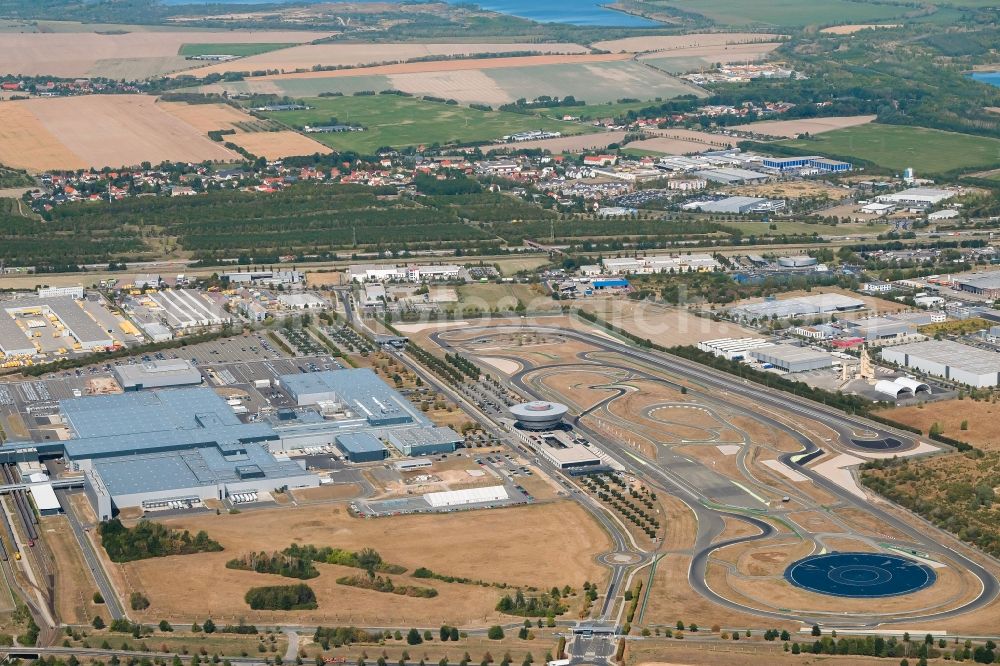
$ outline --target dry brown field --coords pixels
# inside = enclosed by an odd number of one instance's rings
[[[987,401],[960,400],[958,399],[923,403],[922,407],[912,406],[895,408],[884,413],[887,418],[920,428],[927,433],[935,422],[939,423],[945,435],[967,442],[984,450],[993,451],[1000,450],[1000,405]],[[962,421],[968,421],[968,430],[961,430]]]
[[[302,31],[177,31],[143,32],[120,34],[100,34],[96,32],[60,33],[5,33],[0,41],[0,73],[30,76],[48,75],[69,78],[103,76],[111,78],[141,79],[191,67],[192,62],[177,54],[183,44],[258,43],[302,43],[324,37],[328,34]]]
[[[587,150],[602,150],[612,143],[620,143],[625,137],[627,133],[623,131],[608,131],[595,133],[518,143],[514,148],[519,149],[538,149],[547,150],[555,154],[570,152],[581,152]],[[511,145],[492,146],[490,150],[506,150],[511,149]]]
[[[775,666],[782,663],[791,666],[805,666],[823,664],[830,666],[875,666],[886,662],[885,658],[830,655],[809,656],[784,653],[781,642],[767,643],[757,640],[729,641],[730,644],[710,643],[701,644],[685,640],[659,640],[654,642],[646,641],[627,641],[625,662],[629,666],[717,666],[721,664],[737,663],[743,666]],[[811,645],[812,639],[807,634],[796,636],[799,626],[790,624],[785,627],[791,632],[793,640]]]
[[[369,67],[323,71],[306,71],[256,77],[253,81],[346,77],[384,75],[389,76],[393,75],[510,68],[515,67],[526,67],[559,64],[578,64],[630,60],[630,54],[588,54],[524,56],[471,59],[402,63]]]
[[[292,621],[302,623],[407,624],[430,618],[458,625],[481,625],[496,622],[494,607],[501,593],[497,589],[394,576],[395,581],[437,588],[439,596],[429,599],[413,598],[337,585],[335,579],[359,570],[320,564],[321,576],[307,582],[318,593],[319,609],[286,613],[249,611],[239,600],[250,586],[294,583],[279,576],[227,569],[224,562],[241,553],[278,550],[292,543],[359,549],[371,545],[387,560],[413,569],[426,565],[438,573],[548,588],[567,584],[579,590],[585,580],[603,581],[606,571],[592,559],[611,545],[602,528],[574,503],[558,501],[548,504],[494,510],[432,515],[415,515],[369,520],[350,518],[345,511],[328,505],[252,511],[234,515],[203,515],[172,518],[163,522],[171,527],[196,531],[203,529],[226,547],[224,552],[171,557],[109,566],[120,588],[144,590],[151,602],[149,610],[139,614],[146,620],[163,617],[192,619],[191,598],[198,598],[197,615],[231,620],[243,617],[259,622]],[[185,585],[179,588],[174,581],[184,579]]]
[[[768,46],[770,41],[777,39],[781,35],[764,33],[695,33],[683,35],[665,36],[651,36],[633,37],[593,43],[593,48],[614,52],[640,53],[654,51],[671,51],[688,49],[698,47],[724,47],[728,45],[747,44],[754,44],[762,46]]]
[[[877,117],[873,115],[854,116],[831,117],[808,119],[776,121],[766,121],[735,126],[730,129],[787,138],[794,138],[804,133],[817,134],[870,123]]]
[[[416,58],[432,56],[461,56],[523,52],[534,52],[548,54],[587,54],[587,48],[574,43],[403,43],[369,44],[363,43],[338,43],[334,44],[309,44],[197,68],[187,73],[201,77],[210,74],[238,71],[276,70],[290,72],[300,69],[309,70],[315,66],[332,67],[360,67],[383,63],[398,63]]]
[[[671,155],[680,155],[698,153],[716,149],[720,147],[698,141],[688,140],[678,138],[656,137],[631,142],[627,144],[627,148]]]
[[[821,182],[804,180],[805,181],[788,181],[738,187],[729,191],[733,194],[746,196],[775,197],[789,199],[797,199],[817,197],[825,195],[832,199],[836,200],[843,196],[845,190],[830,186]]]
[[[93,594],[98,590],[74,536],[66,516],[52,516],[40,518],[39,530],[54,558],[55,570],[55,603],[58,616],[62,622],[70,624],[88,624],[96,614],[100,614],[103,607],[93,604]]]
[[[853,34],[860,31],[868,29],[889,29],[899,27],[899,24],[846,24],[848,25],[831,26],[820,30],[821,33],[825,33],[839,35],[846,35]]]
[[[271,160],[294,156],[310,155],[315,153],[328,154],[332,149],[308,137],[291,130],[285,130],[274,132],[248,132],[238,127],[237,123],[254,122],[254,118],[241,110],[225,104],[189,104],[181,102],[165,102],[159,101],[158,106],[171,115],[187,123],[203,134],[216,130],[235,129],[236,134],[224,136],[224,141],[233,143],[247,150],[253,154]]]
[[[652,304],[621,300],[604,300],[592,299],[577,303],[582,309],[596,313],[606,321],[621,327],[630,332],[665,346],[674,346],[695,344],[705,340],[728,337],[759,337],[758,333],[730,322],[718,322],[697,316],[683,309]]]
[[[194,127],[164,111],[150,95],[94,95],[90,96],[25,100],[0,104],[0,163],[33,170],[115,167],[137,165],[144,161],[156,163],[166,160],[180,162],[196,162],[208,160],[227,161],[237,159],[237,155],[198,132]]]

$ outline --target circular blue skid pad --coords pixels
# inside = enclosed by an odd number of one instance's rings
[[[936,576],[932,569],[915,561],[898,556],[874,553],[835,553],[805,557],[789,566],[785,572],[785,578],[793,585],[810,591],[833,596],[867,598],[895,596],[912,593],[929,586],[935,582]]]

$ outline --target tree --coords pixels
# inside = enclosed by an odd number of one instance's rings
[[[785,641],[791,640],[790,639],[790,635],[788,631],[783,629],[780,635],[780,640]]]
[[[816,636],[817,637],[822,635],[822,631],[818,625],[813,625],[811,633],[812,636]]]
[[[422,643],[423,641],[419,631],[415,628],[411,628],[407,635],[407,643],[410,645],[417,645]]]
[[[100,616],[95,616],[92,622],[93,628],[99,630],[105,628],[105,623]]]
[[[677,620],[676,625],[676,629],[679,630],[684,630],[685,628],[685,623],[681,620]]]
[[[216,626],[211,618],[210,618],[205,621],[203,625],[203,629],[205,633],[214,633],[216,630]]]
[[[93,593],[93,604],[104,604],[105,601],[101,593],[98,591]]]
[[[800,654],[801,650],[799,643],[796,642],[792,644],[791,652],[796,655]]]
[[[369,578],[375,578],[375,572],[382,566],[382,559],[378,552],[371,548],[366,547],[357,554],[358,565],[368,573]]]
[[[459,631],[457,627],[450,627],[450,640],[454,641],[458,641],[460,637]]]
[[[172,632],[173,628],[171,624],[165,619],[159,622],[159,630],[162,632]]]
[[[503,639],[505,635],[502,627],[498,625],[494,625],[489,628],[488,633],[488,638],[491,640],[499,640]]]

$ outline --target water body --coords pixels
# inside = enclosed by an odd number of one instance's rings
[[[541,23],[563,23],[572,25],[620,27],[657,27],[662,25],[655,21],[602,7],[597,0],[544,0],[540,2],[532,0],[480,0],[476,3],[484,9],[532,20]],[[166,5],[215,4],[289,4],[307,2],[320,2],[329,0],[160,0]],[[446,0],[452,4],[460,4],[468,0]]]
[[[970,75],[975,80],[994,86],[1000,87],[1000,71],[994,72],[975,72]]]

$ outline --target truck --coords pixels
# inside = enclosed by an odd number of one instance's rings
[[[254,387],[258,389],[269,388],[271,387],[271,380],[269,379],[254,380]]]

